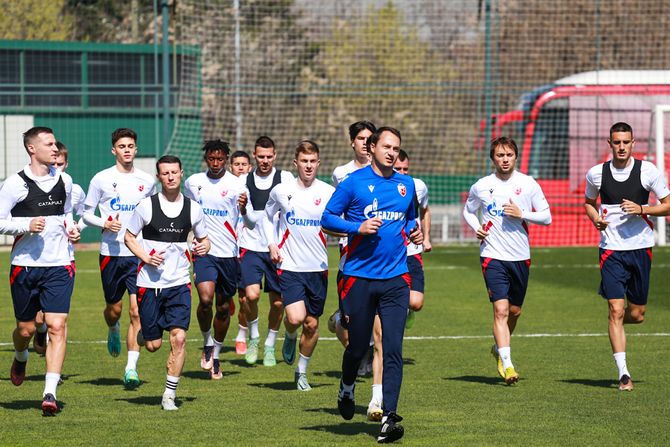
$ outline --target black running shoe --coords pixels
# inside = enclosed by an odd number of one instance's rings
[[[341,416],[346,420],[351,420],[353,417],[355,412],[354,389],[351,390],[351,392],[345,392],[343,388],[343,384],[340,380],[340,389],[338,395],[338,409]]]
[[[27,362],[21,362],[15,359],[14,358],[11,368],[10,373],[10,377],[12,384],[16,386],[20,386],[23,382],[25,378],[26,366]]]
[[[403,437],[404,433],[404,427],[398,423],[404,418],[398,416],[395,412],[391,412],[383,423],[382,423],[380,432],[377,438],[377,443],[391,443]]]

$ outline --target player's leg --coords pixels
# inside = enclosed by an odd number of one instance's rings
[[[382,336],[381,321],[378,315],[375,315],[375,320],[373,328],[374,348],[374,355],[372,365],[372,397],[369,403],[367,411],[367,418],[371,421],[381,421],[383,414],[383,386],[382,382],[383,374],[383,351]]]
[[[258,302],[260,297],[263,274],[262,262],[257,252],[247,250],[241,260],[240,268],[241,270],[241,281],[240,286],[244,288],[247,304],[245,312],[249,331],[249,341],[245,358],[247,364],[255,364],[258,357],[258,346],[260,336],[258,326]]]
[[[220,364],[220,353],[230,325],[230,305],[233,299],[233,294],[228,294],[224,291],[216,291],[216,309],[214,317],[214,335],[213,339],[214,347],[212,355],[212,367],[210,370],[210,377],[215,380],[219,380],[223,377]]]
[[[138,287],[137,294],[138,310],[140,319],[142,338],[145,344],[144,345],[148,352],[155,352],[161,348],[162,344],[162,336],[163,330],[159,323],[161,315],[161,307],[162,295],[156,293],[156,289]]]
[[[160,326],[169,328],[170,334],[170,351],[167,362],[167,372],[166,385],[162,399],[162,409],[167,410],[177,410],[175,403],[176,390],[182,372],[186,354],[186,336],[190,324],[191,302],[191,291],[190,284],[163,289],[162,293],[164,302],[163,313],[159,321]]]
[[[170,351],[167,362],[167,373],[165,389],[162,398],[161,405],[164,410],[170,411],[179,410],[175,403],[176,391],[180,378],[182,372],[186,354],[186,331],[181,328],[170,328]]]
[[[307,372],[308,366],[318,341],[318,332],[319,320],[317,316],[307,315],[302,326],[302,333],[300,338],[299,351],[299,358],[295,373],[295,380],[296,386],[299,391],[308,391],[312,389],[307,378]]]
[[[211,370],[213,364],[212,355],[214,347],[214,343],[212,335],[213,306],[215,294],[215,287],[218,276],[217,264],[218,259],[209,255],[197,256],[194,259],[194,274],[195,282],[199,298],[199,302],[196,313],[199,326],[203,339],[203,347],[200,361],[200,365],[203,370]]]
[[[127,363],[124,372],[124,385],[128,388],[133,389],[139,386],[141,382],[137,370],[137,365],[140,354],[140,346],[137,340],[139,332],[141,328],[137,299],[137,259],[134,257],[123,257],[123,269],[125,278],[124,289],[128,292],[129,302],[128,310],[129,314],[129,321],[126,344],[127,348]]]
[[[240,261],[238,257],[238,273],[236,282],[238,289],[238,302],[239,306],[238,315],[238,332],[235,341],[235,349],[237,355],[245,355],[247,351],[247,345],[248,325],[247,321],[248,307],[244,288],[241,287],[242,281],[241,276]]]
[[[15,352],[10,371],[11,382],[16,386],[21,385],[24,380],[29,353],[28,349],[30,341],[36,330],[34,321],[40,306],[39,295],[36,283],[38,269],[27,269],[22,266],[11,265],[9,277],[10,289],[16,322],[16,327],[12,333],[12,338]]]
[[[120,326],[120,318],[122,313],[123,303],[122,298],[126,291],[125,283],[127,274],[124,257],[113,257],[100,255],[99,260],[100,270],[103,292],[106,304],[103,312],[103,316],[108,327],[107,346],[109,354],[116,358],[120,353],[121,349]],[[130,259],[137,259],[133,257]]]
[[[413,326],[415,318],[415,312],[419,312],[423,308],[424,302],[424,287],[425,281],[424,277],[423,262],[420,253],[412,256],[408,256],[407,260],[408,268],[411,280],[410,291],[410,299],[409,310],[406,325],[406,329],[409,329]]]
[[[281,293],[281,288],[279,280],[279,276],[275,265],[271,260],[269,253],[263,253],[263,264],[265,280],[265,286],[264,291],[267,292],[270,302],[270,307],[268,313],[268,333],[264,345],[264,353],[263,364],[266,366],[276,366],[275,346],[277,337],[282,321],[284,308]]]
[[[44,320],[44,313],[40,310],[37,314],[35,320],[36,331],[33,340],[33,346],[34,350],[37,354],[44,355],[46,351],[47,337],[47,328],[46,324]]]

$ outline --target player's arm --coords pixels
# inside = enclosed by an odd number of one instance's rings
[[[593,176],[598,172],[593,168],[587,173],[586,180],[585,202],[584,206],[587,217],[589,218],[597,230],[604,231],[607,227],[608,223],[601,215],[598,209],[597,199],[599,191],[599,187],[597,183],[597,179]]]
[[[122,225],[119,219],[119,212],[115,216],[99,217],[95,215],[95,211],[102,197],[102,189],[97,184],[96,179],[94,176],[89,185],[89,189],[84,204],[84,208],[82,218],[86,225],[100,228],[117,233],[121,230]]]
[[[70,242],[75,243],[80,240],[80,229],[74,220],[73,215],[73,182],[71,177],[66,174],[61,174],[65,185],[66,193],[66,198],[64,206],[65,218],[65,227],[66,233]]]
[[[164,251],[159,253],[153,250],[148,254],[136,236],[140,233],[142,229],[151,219],[151,209],[145,210],[143,206],[146,201],[142,200],[135,209],[129,223],[124,236],[124,241],[129,250],[144,263],[156,267],[160,266],[164,259]]]
[[[481,223],[477,214],[477,212],[481,206],[481,202],[477,196],[475,184],[473,185],[470,190],[466,203],[463,210],[463,217],[467,224],[475,231],[477,239],[484,240],[488,235],[492,224],[491,222]]]
[[[376,218],[366,220],[362,222],[355,222],[346,220],[342,216],[349,206],[351,199],[351,194],[348,188],[342,183],[336,189],[327,204],[321,219],[321,225],[323,230],[329,234],[348,235],[362,234],[360,235],[375,234],[381,224],[381,220]]]
[[[424,207],[420,208],[421,227],[423,235],[423,246],[425,252],[430,252],[432,249],[432,245],[430,239],[431,215],[429,205]]]
[[[192,251],[199,256],[204,256],[211,250],[211,244],[207,234],[207,230],[204,218],[204,214],[200,206],[195,206],[196,202],[193,201],[191,211],[192,216],[194,240],[192,246]]]
[[[654,205],[650,205],[638,204],[629,200],[624,199],[621,205],[622,210],[627,214],[640,215],[665,216],[670,215],[670,191],[667,186],[665,179],[658,170],[652,165],[651,169],[647,168],[650,164],[644,163],[643,167],[648,169],[643,169],[643,183],[647,189],[653,192],[659,199],[660,204]]]
[[[268,243],[268,248],[272,262],[277,263],[281,262],[281,255],[275,238],[276,230],[275,226],[279,226],[279,219],[274,219],[276,215],[280,212],[280,206],[277,194],[278,188],[274,188],[270,193],[269,198],[264,210],[265,215],[261,222],[261,231],[263,234],[265,239]]]

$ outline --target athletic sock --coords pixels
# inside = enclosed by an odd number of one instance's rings
[[[114,325],[110,326],[109,327],[109,332],[113,333],[120,332],[120,321],[117,321]]]
[[[350,393],[353,392],[355,384],[355,382],[349,385],[345,384],[342,380],[341,383],[342,391]]]
[[[29,354],[29,352],[27,348],[26,350],[22,351],[15,351],[15,359],[20,362],[27,362]]]
[[[220,342],[215,339],[213,339],[213,347],[214,345],[213,352],[213,359],[219,359],[220,357],[220,352],[222,348],[224,342]]]
[[[244,326],[238,324],[239,329],[238,332],[237,336],[235,340],[238,341],[246,341],[247,337],[248,328]]]
[[[125,368],[125,371],[132,370],[136,370],[137,368],[137,364],[140,353],[139,351],[128,351],[128,355],[127,364]]]
[[[382,403],[383,401],[383,385],[381,384],[373,384],[372,387],[372,399],[378,403]]]
[[[304,356],[304,355],[300,353],[298,362],[297,367],[297,372],[300,373],[306,373],[309,362],[311,358],[311,357]]]
[[[174,397],[176,396],[176,391],[180,377],[167,375],[166,385],[165,388],[164,395],[168,395]]]
[[[255,320],[248,322],[248,325],[250,333],[250,338],[252,339],[256,339],[260,337],[259,331],[258,328],[258,318],[255,319]]]
[[[627,368],[626,357],[626,353],[624,352],[613,353],[613,355],[619,374],[619,380],[624,375],[628,375],[630,378],[630,374]]]
[[[508,347],[502,347],[498,348],[498,352],[502,361],[503,365],[503,369],[505,370],[510,367],[514,367],[513,366],[511,358],[511,349],[508,345]]]
[[[52,394],[56,398],[56,391],[61,375],[62,374],[57,373],[53,373],[47,372],[45,375],[45,386],[43,396],[47,394]]]
[[[203,338],[204,342],[204,346],[213,346],[214,342],[213,341],[212,334],[212,330],[210,329],[207,331],[203,332],[201,331]]]
[[[265,347],[274,347],[276,340],[278,332],[278,331],[270,329],[269,329],[267,337],[265,341]]]
[[[47,330],[47,326],[45,322],[42,323],[36,327],[37,331],[37,332],[41,333],[45,333]]]

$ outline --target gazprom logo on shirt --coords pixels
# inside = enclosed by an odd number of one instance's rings
[[[364,214],[367,219],[374,218],[378,218],[382,220],[392,220],[390,221],[403,220],[405,217],[405,213],[396,211],[382,211],[378,210],[378,200],[375,198],[372,203],[364,208]]]
[[[295,216],[295,210],[291,208],[291,211],[287,212],[285,217],[288,224],[292,225],[301,226],[321,226],[320,220],[316,219],[302,218]]]
[[[487,209],[488,214],[492,216],[504,216],[504,212],[502,208],[498,208],[498,206],[495,201],[491,204],[487,205],[486,209]]]
[[[229,213],[228,214],[228,210],[223,210],[215,209],[204,207],[202,207],[203,212],[206,216],[207,215],[218,217],[227,217]]]
[[[120,196],[116,197],[110,201],[110,209],[116,211],[132,211],[136,208],[136,204],[124,204],[121,199]]]

